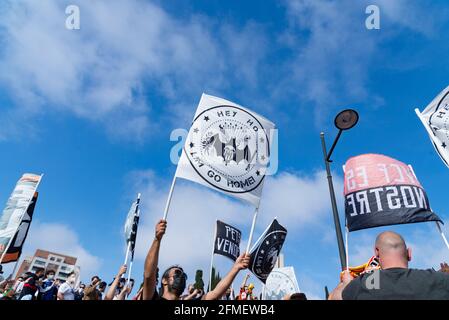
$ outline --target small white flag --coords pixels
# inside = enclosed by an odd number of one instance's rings
[[[449,167],[449,96],[449,85],[424,109],[421,114],[418,109],[414,109],[427,131],[432,142],[437,152],[445,164]]]
[[[270,158],[271,138],[275,125],[263,117],[235,103],[213,96],[203,94],[196,112],[179,161],[176,173],[176,177],[184,178],[209,187],[229,195],[245,200],[258,207],[260,200],[263,184]]]
[[[263,293],[263,300],[282,300],[286,295],[290,295],[296,293],[300,293],[299,287],[296,279],[295,272],[293,267],[284,267],[282,268],[276,268],[272,270],[268,277],[266,281],[265,286]]]

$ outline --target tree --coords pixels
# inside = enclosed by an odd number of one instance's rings
[[[196,273],[195,277],[195,281],[194,288],[197,289],[205,291],[204,290],[204,282],[202,278],[203,274],[203,271],[201,270],[197,270]]]
[[[219,272],[217,273],[215,268],[213,266],[212,271],[211,279],[213,279],[209,285],[210,288],[209,291],[212,291],[221,280],[222,279]]]

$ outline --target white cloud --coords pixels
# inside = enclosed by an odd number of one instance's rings
[[[253,85],[258,81],[256,75],[259,58],[263,51],[262,37],[253,23],[238,29],[225,24],[219,25],[204,16],[192,16],[188,19],[179,19],[170,15],[160,7],[148,1],[131,0],[127,1],[77,1],[80,11],[81,30],[66,30],[65,25],[66,16],[64,3],[56,1],[9,1],[1,5],[0,18],[0,40],[4,46],[0,52],[1,62],[0,85],[8,91],[23,114],[54,112],[69,112],[79,117],[102,123],[112,135],[137,139],[146,137],[150,129],[156,129],[155,112],[173,112],[169,106],[200,95],[206,89],[224,89],[237,79],[241,87],[247,81]],[[168,110],[156,110],[166,106]]]
[[[334,108],[339,108],[343,105],[358,104],[369,99],[370,107],[374,108],[381,107],[384,103],[384,99],[371,90],[369,83],[371,70],[382,68],[395,68],[410,64],[416,65],[414,53],[404,56],[400,53],[388,51],[391,43],[406,33],[430,38],[440,26],[442,18],[448,13],[438,12],[439,7],[436,8],[403,0],[395,1],[388,0],[375,2],[363,1],[289,0],[285,2],[289,26],[279,39],[282,45],[291,50],[291,56],[284,65],[285,76],[278,89],[277,96],[289,93],[288,97],[298,97],[301,104],[308,103],[313,106],[316,121],[319,125],[328,118]],[[380,6],[381,30],[366,30],[365,20],[368,16],[364,11],[369,4],[376,4]]]
[[[371,36],[364,27],[362,6],[353,2],[295,0],[287,2],[287,13],[290,19],[290,29],[284,37],[294,53],[292,60],[288,62],[288,70],[292,76],[287,78],[291,85],[286,86],[296,91],[298,87],[303,89],[298,92],[301,98],[316,105],[315,113],[318,123],[328,115],[322,111],[329,110],[329,104],[335,104],[340,99],[345,98],[349,101],[366,97],[368,93],[366,86],[368,74],[366,69],[370,62],[376,46],[376,38]]]
[[[26,241],[23,249],[22,258],[34,255],[36,249],[40,249],[75,257],[77,258],[77,265],[79,265],[81,269],[81,278],[86,279],[99,271],[103,260],[89,252],[81,243],[79,236],[72,228],[67,225],[58,223],[42,223],[38,221],[33,221]]]
[[[412,251],[412,260],[409,266],[412,268],[420,268],[424,269],[431,268],[439,269],[441,262],[449,261],[449,251],[437,230],[434,222],[422,223],[406,225],[391,226],[367,230],[350,234],[349,242],[350,254],[350,265],[355,266],[365,263],[374,253],[374,244],[376,236],[380,233],[387,230],[391,230],[403,235],[407,245]],[[446,235],[449,231],[449,227],[442,227]]]
[[[293,232],[305,226],[310,227],[315,227],[323,224],[323,218],[329,214],[330,210],[330,203],[328,185],[325,171],[318,171],[310,175],[296,173],[282,172],[273,177],[268,178],[264,187],[261,203],[261,215],[263,224],[268,224],[273,216],[277,216],[279,220],[289,226]],[[342,179],[338,175],[334,175],[334,187],[337,191],[336,195],[338,199],[342,199],[342,195],[337,192],[343,189]]]
[[[397,0],[393,1],[387,0],[380,0],[376,2],[380,9],[381,18],[383,18],[394,26],[398,26],[409,30],[428,37],[432,37],[435,33],[443,20],[443,18],[448,13],[447,8],[443,8],[439,6],[434,7],[426,4],[425,2],[412,2],[404,0]],[[427,4],[435,4],[430,2]]]
[[[175,263],[181,264],[192,278],[196,269],[203,269],[205,283],[208,278],[215,220],[219,219],[238,227],[242,232],[242,239],[241,250],[245,249],[252,220],[253,208],[241,202],[236,201],[204,187],[180,179],[176,185],[168,217],[168,229],[161,246],[160,263],[161,270]],[[275,216],[288,229],[289,233],[287,237],[286,246],[295,244],[298,238],[305,237],[312,226],[324,225],[323,220],[330,211],[330,205],[325,174],[320,171],[308,176],[285,172],[273,177],[268,178],[264,187],[263,197],[255,234],[253,240],[253,244]],[[151,171],[138,171],[131,174],[131,180],[135,181],[134,189],[142,193],[142,213],[136,249],[136,258],[144,260],[154,236],[154,227],[157,221],[162,218],[170,182],[162,180]],[[224,259],[216,259],[219,269],[223,274],[227,271],[231,264]],[[316,288],[309,283],[304,285],[304,290],[312,297],[318,297]],[[337,177],[336,188],[342,183],[341,178]],[[297,274],[301,275],[301,269],[296,269]],[[240,283],[241,279],[235,282]]]

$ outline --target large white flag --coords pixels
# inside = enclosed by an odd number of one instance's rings
[[[263,184],[270,157],[271,138],[275,125],[263,117],[233,102],[209,95],[203,94],[194,117],[176,172],[176,176],[199,183],[232,196],[245,200],[258,207],[260,200]]]
[[[449,85],[420,113],[418,109],[415,109],[415,111],[425,127],[434,146],[437,152],[445,164],[449,167],[449,91]]]
[[[0,256],[2,259],[8,248],[12,239],[15,235],[30,204],[36,191],[42,176],[31,174],[24,174],[17,183],[16,186],[8,200],[5,208],[0,217]]]

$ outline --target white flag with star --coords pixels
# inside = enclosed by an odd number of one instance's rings
[[[449,167],[449,95],[449,85],[424,109],[421,114],[418,109],[415,109],[416,114],[418,115],[428,133],[431,140],[437,152],[444,163]]]
[[[271,140],[275,125],[271,122],[258,114],[230,101],[209,95],[203,94],[197,109],[179,161],[176,173],[176,177],[187,179],[219,191],[231,196],[247,201],[258,208],[265,176],[269,165]]]

